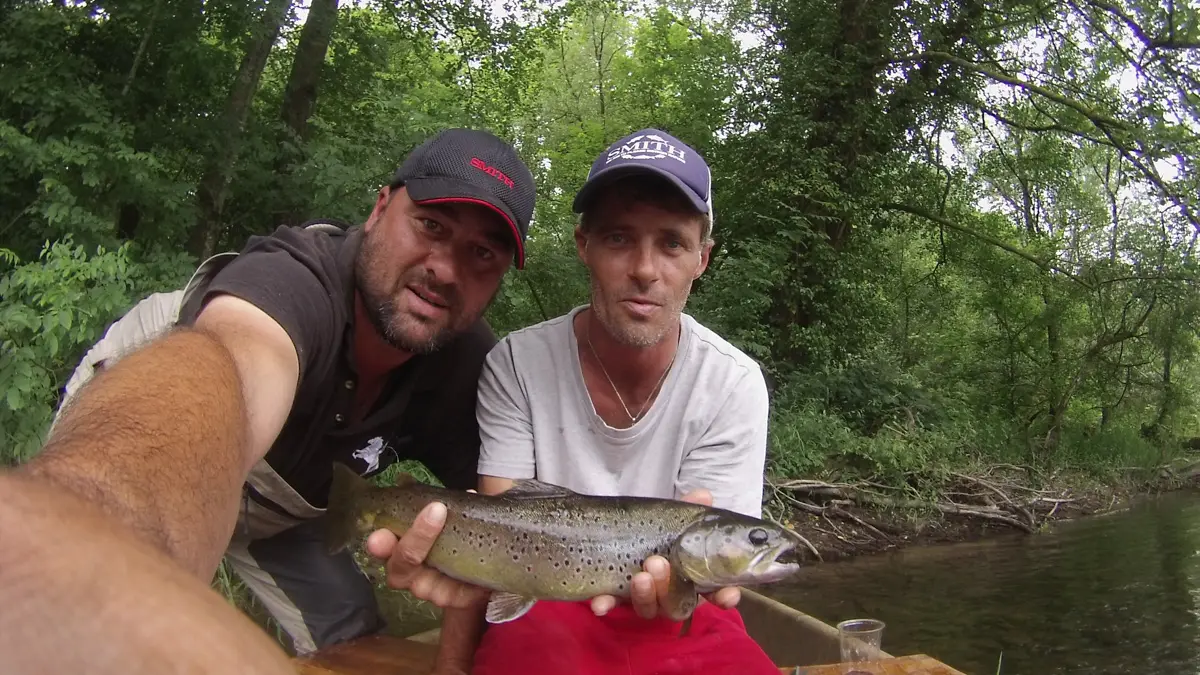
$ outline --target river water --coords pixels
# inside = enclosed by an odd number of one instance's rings
[[[1000,673],[1004,675],[1200,673],[1200,494],[1177,491],[1112,514],[1056,524],[1050,531],[1033,536],[1007,535],[979,542],[921,547],[812,567],[795,581],[758,590],[831,624],[847,618],[868,617],[886,621],[883,648],[891,654],[926,653],[970,675]]]

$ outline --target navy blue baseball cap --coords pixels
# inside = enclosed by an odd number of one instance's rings
[[[628,135],[614,143],[594,161],[586,181],[577,194],[573,204],[573,212],[580,213],[586,209],[599,189],[616,178],[637,173],[650,173],[664,177],[681,191],[698,211],[712,218],[711,173],[704,159],[691,147],[669,134],[657,129],[644,129]]]

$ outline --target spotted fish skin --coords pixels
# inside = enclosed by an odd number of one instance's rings
[[[516,481],[513,487],[501,495],[483,495],[422,484],[409,476],[401,476],[395,486],[376,487],[340,463],[335,465],[326,519],[328,551],[336,553],[367,533],[384,527],[402,536],[423,508],[435,500],[447,506],[447,520],[424,562],[448,576],[495,591],[489,621],[506,621],[521,616],[535,600],[579,601],[602,595],[629,597],[632,577],[649,557],[656,554],[669,559],[673,571],[667,596],[668,616],[681,621],[692,615],[698,589],[776,581],[798,571],[803,539],[778,525],[727,510],[670,499],[623,496],[590,496],[532,480]]]
[[[558,600],[584,600],[604,593],[627,598],[632,575],[641,570],[644,559],[656,554],[665,556],[680,533],[705,515],[709,507],[679,501],[633,497],[589,497],[557,488],[543,495],[506,494],[489,496],[440,488],[411,481],[392,487],[369,487],[356,475],[355,503],[346,511],[354,513],[353,530],[343,529],[329,547],[333,552],[375,529],[386,528],[403,535],[422,508],[436,500],[447,506],[447,520],[425,563],[460,581],[524,596]],[[335,521],[340,510],[334,505],[337,495],[331,492],[329,521]]]

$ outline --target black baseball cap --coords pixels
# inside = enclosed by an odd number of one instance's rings
[[[535,204],[536,191],[532,174],[511,145],[487,131],[457,128],[445,130],[427,140],[411,152],[393,176],[390,187],[404,186],[409,197],[416,203],[463,202],[479,204],[488,207],[500,215],[511,228],[516,246],[516,268],[523,268],[525,263],[525,240]]]

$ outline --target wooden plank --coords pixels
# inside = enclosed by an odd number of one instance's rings
[[[438,647],[433,644],[412,641],[397,637],[382,635],[373,635],[325,648],[314,654],[292,659],[299,675],[427,675],[433,668]]]
[[[965,675],[959,671],[924,654],[916,654],[882,659],[878,661],[855,664],[853,672],[874,675]],[[781,673],[792,675],[846,675],[849,671],[849,664],[832,663],[813,666],[804,666],[781,669]]]
[[[775,664],[793,669],[796,665],[832,664],[840,659],[840,635],[836,628],[812,616],[748,588],[743,588],[740,602],[737,607],[749,634]],[[881,656],[887,658],[894,655],[882,651]]]

